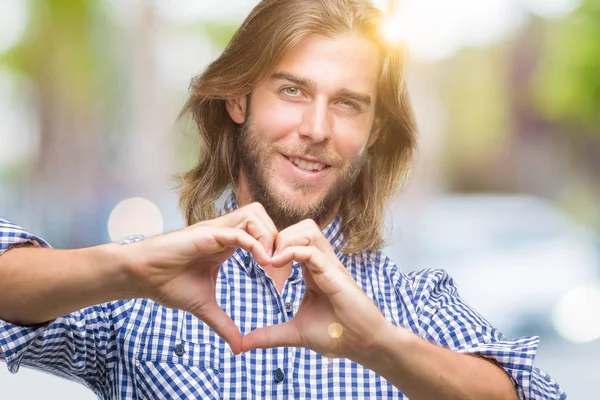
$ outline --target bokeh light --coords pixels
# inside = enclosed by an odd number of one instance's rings
[[[600,284],[590,284],[577,287],[568,292],[560,299],[555,308],[553,315],[553,319],[556,331],[565,339],[577,343],[584,343],[593,341],[600,338]]]
[[[112,241],[117,241],[131,235],[139,235],[150,236],[162,233],[163,229],[163,220],[162,215],[158,207],[153,203],[146,199],[137,197],[127,199],[117,204],[111,213],[108,222],[108,230],[109,236]]]
[[[328,326],[328,333],[331,338],[336,339],[340,338],[343,334],[343,326],[338,323],[333,323]]]
[[[22,36],[27,26],[28,18],[27,2],[20,0],[2,0],[0,3],[0,53],[12,47]]]

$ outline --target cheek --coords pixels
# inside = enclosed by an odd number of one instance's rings
[[[334,138],[335,147],[339,155],[346,160],[351,160],[361,155],[366,151],[371,132],[373,125],[373,115],[367,114],[351,118],[335,118]]]
[[[368,136],[363,134],[355,133],[347,133],[349,132],[337,135],[336,147],[340,156],[346,160],[350,160],[355,158],[362,154],[366,149],[368,141]]]
[[[295,130],[302,115],[301,110],[293,105],[272,102],[271,104],[258,108],[252,110],[252,119],[254,127],[261,136],[266,138],[270,141],[275,141],[280,139],[287,135],[291,132]]]

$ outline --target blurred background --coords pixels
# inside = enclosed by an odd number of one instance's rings
[[[600,0],[383,0],[374,2],[391,15],[383,28],[390,39],[409,45],[408,81],[420,128],[420,150],[411,179],[389,207],[387,253],[406,271],[423,268],[444,268],[454,276],[463,298],[508,336],[537,335],[542,336],[536,364],[562,384],[572,399],[594,399],[600,372],[600,91]],[[99,244],[135,233],[153,234],[185,226],[177,205],[176,174],[193,166],[199,148],[190,122],[176,120],[186,97],[189,80],[217,56],[257,0],[228,0],[217,3],[201,0],[0,0],[0,215],[44,237],[56,248],[74,248]],[[93,399],[85,387],[25,369],[13,376],[1,365],[2,399]]]

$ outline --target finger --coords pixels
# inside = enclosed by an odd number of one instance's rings
[[[259,348],[292,347],[297,347],[301,345],[299,338],[300,336],[296,327],[294,325],[292,320],[286,323],[259,328],[243,336],[242,341],[242,351],[244,352]]]
[[[287,228],[279,233],[276,239],[275,244],[275,248],[273,254],[274,257],[282,252],[282,251],[291,246],[307,246],[311,245],[311,237],[303,232],[295,226]]]
[[[271,230],[266,221],[258,219],[258,216],[254,216],[245,221],[245,226],[241,227],[244,229],[261,243],[265,250],[266,254],[270,256],[273,252],[273,243],[277,236],[277,230]]]
[[[238,328],[233,321],[215,301],[208,304],[204,304],[202,310],[199,312],[193,312],[193,314],[204,322],[212,329],[223,339],[229,344],[232,352],[236,355],[242,351],[242,343],[241,334]]]
[[[275,245],[275,250],[274,254],[278,254],[286,248],[292,246],[305,246],[314,245],[322,251],[325,252],[333,252],[328,241],[324,236],[320,228],[315,221],[308,219],[309,220],[304,220],[283,230],[278,234]]]
[[[262,265],[266,265],[269,263],[270,259],[266,252],[263,245],[247,232],[241,229],[233,228],[221,228],[214,231],[213,233],[213,237],[217,243],[224,247],[230,247],[237,248],[239,247],[252,253],[257,262]]]
[[[264,247],[268,255],[272,255],[273,243],[278,234],[278,230],[264,208],[260,203],[256,202],[238,209],[231,213],[227,214],[219,219],[219,226],[240,228],[245,230],[258,240]]]
[[[326,255],[314,246],[293,246],[287,248],[280,254],[271,258],[271,265],[275,267],[280,267],[287,264],[292,260],[299,262],[303,269],[303,274],[307,288],[317,288],[322,292],[330,296],[337,294],[345,288],[356,287],[356,283],[343,266],[334,254]]]
[[[287,265],[292,261],[296,261],[300,263],[305,263],[310,270],[315,273],[319,273],[323,272],[325,263],[327,262],[327,257],[318,249],[314,246],[293,246],[285,248],[281,253],[273,256],[270,260],[270,265],[277,268]]]
[[[257,227],[258,228],[260,224],[263,228],[261,229],[257,229],[256,236],[259,241],[264,244],[269,256],[273,253],[273,244],[279,232],[271,218],[261,204],[257,202],[251,204],[247,207],[254,218],[250,217],[248,220],[247,227],[249,232],[253,232],[253,228],[256,223]],[[264,231],[264,234],[259,233]]]

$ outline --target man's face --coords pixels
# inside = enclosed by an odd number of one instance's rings
[[[243,99],[228,103],[228,110],[234,121],[242,125],[237,149],[241,162],[240,186],[242,205],[256,200],[262,204],[280,229],[307,218],[312,218],[318,223],[326,223],[338,210],[340,201],[347,194],[362,167],[374,124],[379,55],[374,45],[360,36],[344,36],[333,39],[312,35],[303,45],[283,59],[273,72],[257,83],[249,104]]]

